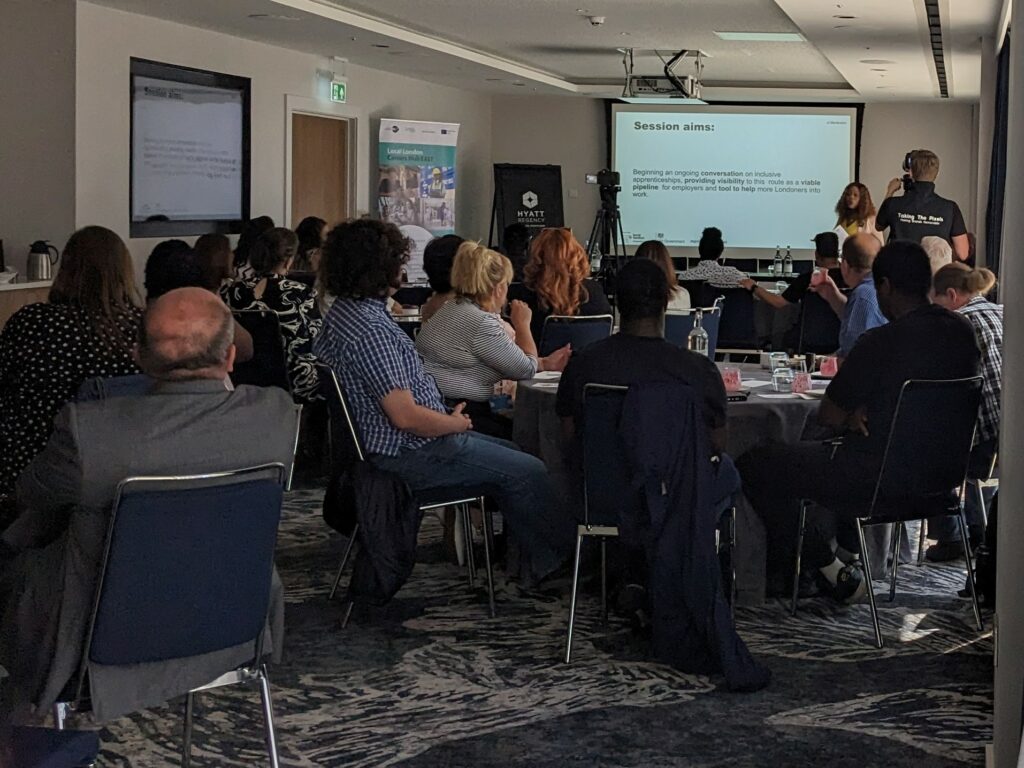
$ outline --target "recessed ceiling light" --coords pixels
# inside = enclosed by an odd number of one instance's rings
[[[872,68],[871,71],[878,72],[887,72],[888,70],[884,68]]]
[[[375,43],[376,44],[371,44],[371,48],[372,47],[380,49],[387,49],[391,47],[389,44],[385,44]]]
[[[877,65],[886,65],[895,64],[896,62],[891,60],[879,59],[860,59],[860,63],[866,64]]]
[[[254,14],[249,14],[247,17],[254,20],[267,21],[297,22],[302,20],[300,16],[279,14],[261,13],[256,13]]]
[[[834,14],[832,18],[843,20],[853,20],[858,17],[852,15],[846,14]]]
[[[486,78],[487,83],[488,82],[504,82],[503,78],[493,77]]]
[[[727,32],[715,31],[714,34],[723,40],[732,41],[767,42],[804,42],[805,38],[800,33],[788,32]]]
[[[620,36],[630,36],[631,34],[632,33],[626,32],[619,32]]]
[[[520,81],[514,81],[513,80],[512,85],[518,87],[525,87],[527,83]]]
[[[842,24],[838,24],[840,25],[835,25],[831,28],[836,29],[840,29],[849,28],[850,26],[851,25]]]
[[[895,88],[895,86],[889,85],[882,85],[880,86],[876,86],[876,89],[891,89]]]

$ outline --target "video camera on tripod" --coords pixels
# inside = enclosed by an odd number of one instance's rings
[[[621,189],[619,172],[603,169],[595,174],[586,174],[586,183],[599,185],[601,205],[598,210],[588,243],[587,253],[591,263],[592,272],[608,280],[614,277],[625,257],[624,236],[617,197]]]

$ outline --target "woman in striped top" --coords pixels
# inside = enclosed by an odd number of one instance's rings
[[[475,430],[498,437],[510,437],[511,425],[508,420],[491,413],[489,400],[497,383],[505,379],[520,380],[532,378],[539,370],[562,371],[571,352],[567,346],[544,358],[539,358],[530,327],[532,312],[524,302],[513,301],[510,309],[511,331],[498,315],[506,302],[508,286],[513,276],[513,268],[508,258],[477,243],[467,241],[458,248],[451,271],[451,284],[456,298],[439,308],[429,323],[424,324],[416,340],[416,346],[424,361],[425,368],[435,379],[439,389],[450,407],[466,401],[465,413],[472,418]]]

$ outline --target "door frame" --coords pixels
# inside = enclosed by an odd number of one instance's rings
[[[291,95],[285,95],[285,124],[284,221],[293,228],[299,223],[290,221],[292,209],[292,139],[293,115],[300,114],[347,121],[348,125],[348,213],[349,217],[357,217],[369,212],[369,131],[365,111],[350,105]]]

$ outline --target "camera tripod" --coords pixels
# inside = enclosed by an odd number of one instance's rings
[[[621,266],[626,256],[623,230],[620,211],[617,202],[618,187],[601,187],[602,203],[596,214],[588,242],[587,255],[592,265],[594,265],[594,255],[598,254],[600,258],[597,274],[610,283]]]

